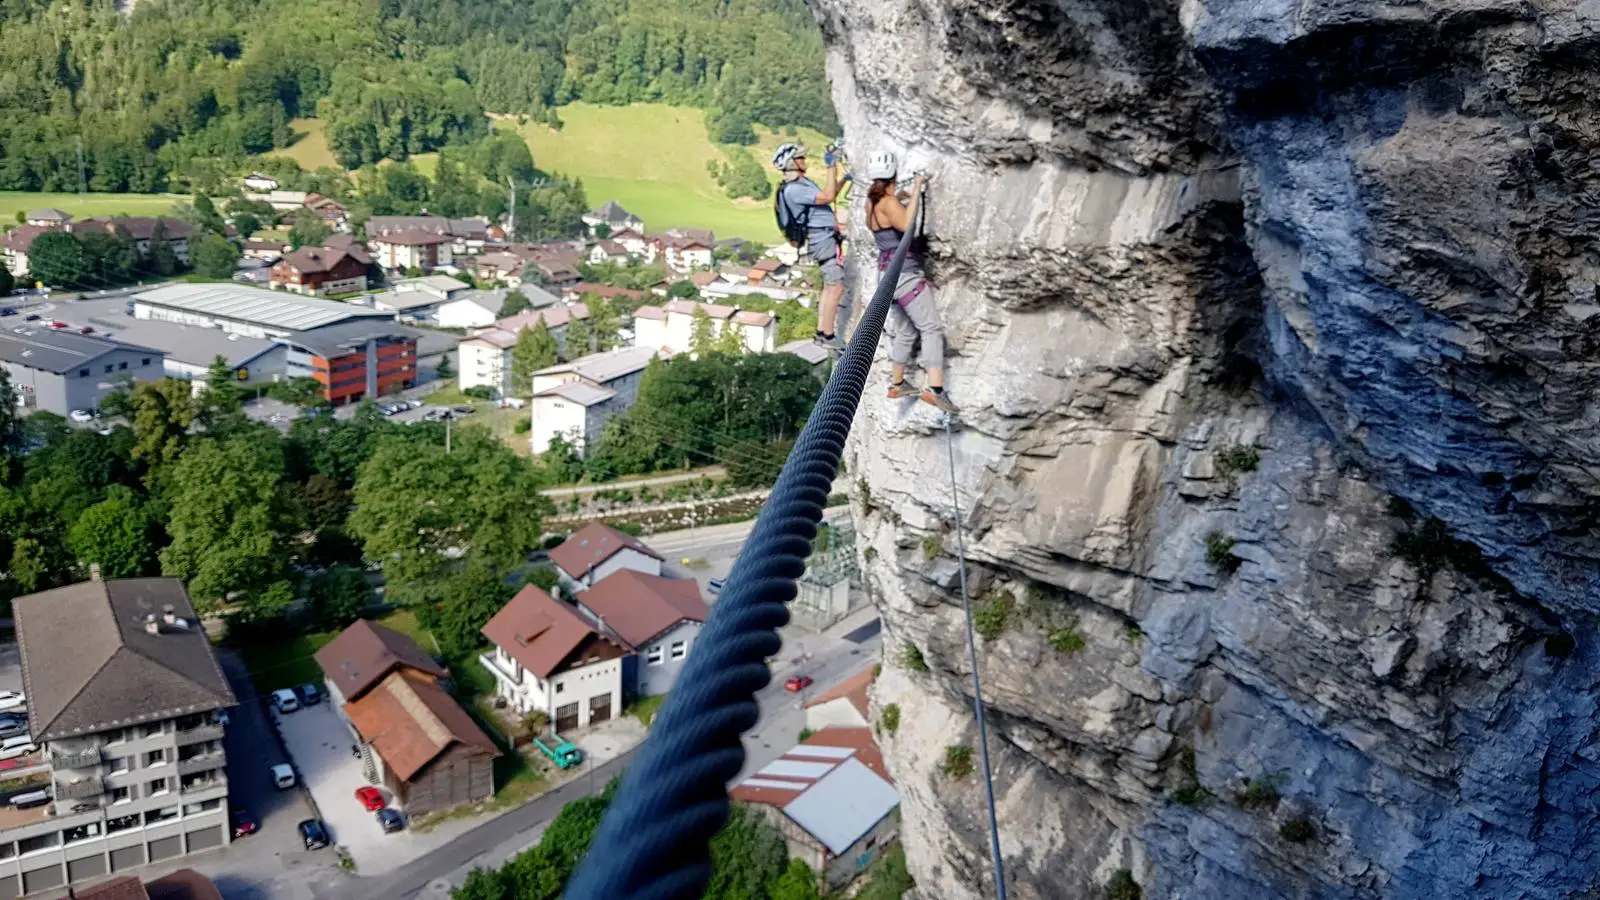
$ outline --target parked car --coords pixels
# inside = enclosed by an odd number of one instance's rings
[[[0,716],[0,739],[8,738],[26,734],[28,730],[28,723],[26,717]]]
[[[475,407],[466,405],[458,405],[451,408],[453,412],[459,415],[466,415],[475,413],[476,411]]]
[[[237,807],[231,810],[230,816],[234,839],[256,833],[258,829],[257,823],[248,810],[242,807]]]
[[[313,683],[308,682],[301,685],[296,688],[296,692],[302,705],[307,707],[318,704],[322,697],[321,693],[318,687]]]
[[[314,850],[327,847],[330,843],[330,838],[322,821],[318,819],[308,819],[299,823],[298,830],[306,850]]]
[[[270,769],[270,776],[275,787],[280,790],[284,790],[295,787],[296,777],[293,768],[287,764],[275,764]]]
[[[725,578],[711,578],[708,583],[709,592],[714,595],[719,594],[727,582]]]
[[[0,317],[8,317],[17,315],[17,310],[10,307],[0,307]]]
[[[13,710],[20,709],[26,705],[26,697],[22,692],[16,691],[6,690],[0,692],[0,711]]]
[[[271,695],[272,703],[277,712],[281,714],[288,714],[296,711],[301,707],[294,691],[289,689],[277,689]]]
[[[386,807],[376,810],[376,818],[384,833],[393,833],[404,829],[404,821],[401,815],[394,809]]]
[[[33,753],[39,749],[30,735],[24,734],[0,740],[0,760],[10,760]]]
[[[812,677],[804,675],[797,675],[789,678],[785,683],[785,688],[788,692],[797,693],[812,685],[815,681]]]
[[[55,329],[65,329],[69,327],[66,323],[59,320],[52,320],[48,323],[48,327]]]
[[[29,314],[25,317],[25,321],[33,322],[34,321],[39,321],[42,317],[38,314]]]
[[[364,785],[355,790],[355,798],[361,802],[367,811],[373,812],[384,808],[386,804],[382,792],[374,786]]]
[[[76,409],[69,412],[69,419],[75,423],[86,424],[93,421],[93,415],[90,411],[82,409]]]
[[[89,326],[83,326],[78,329],[78,333],[86,335],[94,333],[94,328]]]

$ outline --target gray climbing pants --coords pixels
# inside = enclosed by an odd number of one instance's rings
[[[924,370],[944,368],[945,346],[942,329],[931,284],[922,284],[926,277],[921,271],[902,272],[896,291],[896,302],[889,307],[887,323],[890,339],[889,355],[891,362],[903,365],[911,362],[913,350],[920,336],[921,350],[917,362]],[[915,296],[902,305],[901,300],[914,292]]]

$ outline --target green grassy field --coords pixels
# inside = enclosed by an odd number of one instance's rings
[[[273,151],[272,155],[287,157],[298,163],[303,170],[314,171],[322,167],[336,167],[338,163],[328,146],[324,130],[324,124],[321,120],[308,118],[291,119],[290,126],[296,136],[296,140],[291,146]]]
[[[170,215],[174,201],[189,199],[178,195],[164,194],[64,193],[0,191],[0,225],[9,225],[15,222],[16,212],[47,207],[58,208],[78,217],[121,215]]]
[[[604,107],[578,103],[559,108],[564,127],[558,132],[533,122],[519,127],[514,120],[498,119],[496,127],[516,129],[529,144],[538,168],[582,179],[592,208],[613,199],[643,219],[651,231],[682,226],[712,229],[719,238],[737,236],[772,242],[779,238],[768,201],[730,200],[707,172],[707,161],[724,159],[724,154],[707,136],[703,111],[657,104],[639,104],[627,107]],[[787,138],[762,130],[759,145],[751,150],[764,165],[780,142],[796,139],[819,148],[828,140],[816,132],[802,131],[797,138]]]

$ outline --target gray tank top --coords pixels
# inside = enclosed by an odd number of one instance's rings
[[[903,235],[902,231],[892,228],[872,230],[879,253],[879,268],[883,269],[898,247]],[[920,257],[913,252],[908,252],[901,273],[922,272],[922,263]]]

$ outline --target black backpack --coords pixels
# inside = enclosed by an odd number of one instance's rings
[[[778,227],[790,245],[799,248],[805,247],[808,240],[809,220],[811,205],[801,206],[798,213],[791,218],[792,207],[784,201],[784,193],[788,186],[795,183],[791,181],[781,184],[775,194],[775,202],[774,211]]]

